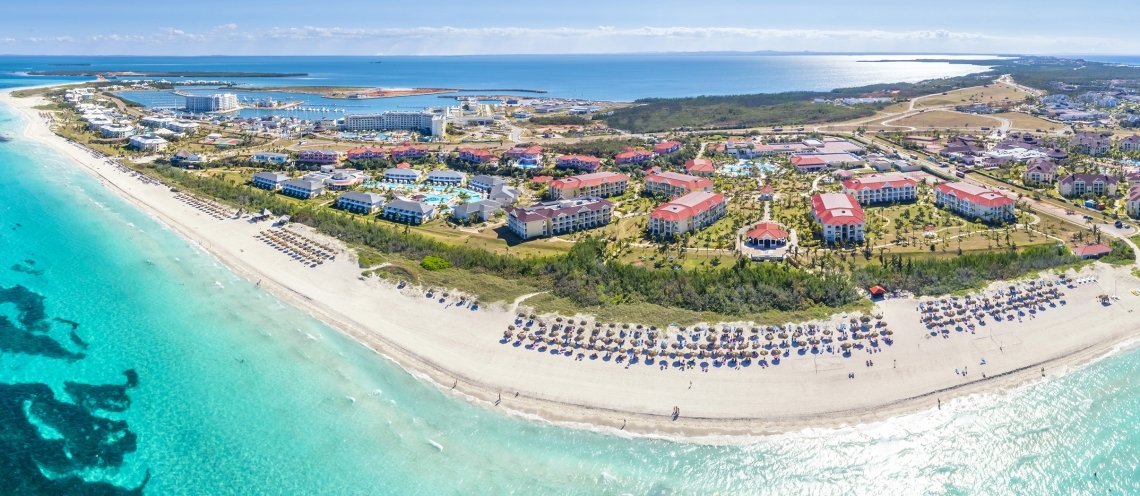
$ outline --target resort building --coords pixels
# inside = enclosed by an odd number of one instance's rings
[[[384,182],[403,184],[411,184],[420,181],[421,173],[419,170],[407,168],[392,168],[384,171]]]
[[[843,192],[856,198],[860,204],[868,204],[872,203],[909,201],[917,199],[917,181],[901,174],[876,174],[843,181]]]
[[[502,211],[502,205],[496,201],[488,200],[479,200],[479,201],[458,205],[452,208],[452,217],[461,222],[470,220],[479,221],[487,221],[493,217],[498,212]]]
[[[542,164],[543,158],[543,147],[535,145],[528,147],[514,147],[504,153],[505,156],[516,159],[519,166],[537,166]]]
[[[235,94],[229,93],[221,93],[210,95],[187,95],[185,98],[185,109],[190,112],[220,112],[235,109],[239,107],[238,100]]]
[[[1074,247],[1072,250],[1075,254],[1083,259],[1092,259],[1099,258],[1112,252],[1112,248],[1106,244],[1100,243],[1081,247]]]
[[[1093,156],[1097,156],[1102,155],[1109,150],[1111,143],[1110,138],[1101,136],[1098,132],[1078,131],[1074,135],[1071,141],[1070,150],[1075,152]]]
[[[300,150],[299,155],[298,162],[309,164],[336,164],[340,162],[341,158],[341,153],[334,150]]]
[[[1109,176],[1101,174],[1070,174],[1060,178],[1057,182],[1057,189],[1059,194],[1064,197],[1082,197],[1087,195],[1102,196],[1115,196],[1118,180],[1116,177]]]
[[[426,181],[432,184],[439,185],[462,186],[466,181],[466,174],[457,171],[447,170],[433,170],[427,173]]]
[[[397,160],[420,158],[428,156],[428,148],[425,146],[411,145],[406,144],[396,147],[391,150],[391,157]]]
[[[1001,222],[1014,218],[1014,200],[994,191],[975,185],[963,182],[943,183],[935,187],[935,204],[939,206],[946,206],[951,210],[969,219],[980,219],[987,222]]]
[[[477,148],[459,148],[458,158],[461,160],[472,163],[484,163],[497,162],[498,158],[488,150]]]
[[[1034,184],[1038,185],[1045,184],[1052,184],[1056,179],[1058,168],[1056,163],[1046,158],[1034,158],[1029,160],[1026,169],[1023,174],[1023,182],[1027,184]]]
[[[398,199],[388,203],[384,206],[383,217],[398,222],[413,224],[420,224],[434,217],[436,210],[434,206],[422,202],[409,200]]]
[[[382,148],[376,147],[369,147],[365,148],[358,148],[352,149],[347,152],[347,160],[359,160],[386,159],[388,156],[388,152]]]
[[[1119,148],[1123,151],[1140,151],[1140,135],[1134,134],[1120,140],[1119,144]]]
[[[811,199],[813,218],[821,224],[823,239],[828,242],[864,241],[865,215],[857,200],[851,194],[837,193],[814,194]]]
[[[613,204],[608,201],[594,196],[585,196],[575,198],[539,203],[526,207],[515,207],[507,208],[508,228],[514,233],[524,240],[539,237],[546,237],[598,227],[608,224],[612,216]]]
[[[129,140],[129,146],[138,150],[149,152],[159,152],[166,149],[168,142],[162,138],[151,135],[138,135],[136,136],[131,136]]]
[[[101,133],[104,138],[109,138],[113,139],[118,138],[124,138],[133,135],[135,130],[134,126],[124,125],[112,125],[108,124],[99,128]]]
[[[762,222],[746,233],[746,244],[753,247],[760,248],[773,248],[785,246],[788,242],[789,234],[779,224],[772,222]]]
[[[1140,218],[1140,185],[1134,185],[1129,188],[1127,198],[1125,203],[1127,215],[1133,218]]]
[[[672,197],[683,195],[696,191],[712,192],[713,180],[705,178],[670,172],[648,174],[645,178],[645,190],[651,194]]]
[[[651,235],[660,236],[675,236],[703,229],[725,215],[727,208],[727,199],[722,195],[705,191],[695,191],[658,206],[649,216],[648,230]]]
[[[179,120],[174,120],[165,124],[165,128],[176,133],[190,133],[195,131],[200,127],[199,124],[191,121]]]
[[[711,176],[715,173],[715,166],[713,161],[709,159],[693,159],[686,161],[685,166],[684,164],[687,173],[691,175],[704,177]]]
[[[263,152],[256,152],[251,157],[251,161],[256,162],[280,164],[286,164],[289,160],[289,155],[283,153]]]
[[[668,155],[680,151],[682,144],[676,141],[664,141],[654,145],[654,153],[658,155]]]
[[[550,181],[547,188],[548,195],[553,200],[590,196],[591,197],[606,197],[623,194],[628,187],[629,179],[627,175],[611,172],[597,172],[599,173],[586,174]]]
[[[818,157],[812,156],[796,156],[791,158],[791,163],[795,166],[798,172],[803,173],[820,171],[824,169],[828,166],[827,162]]]
[[[321,172],[306,174],[302,179],[322,182],[331,189],[338,190],[348,189],[364,182],[371,178],[363,172],[355,169],[334,169],[330,166],[324,166]]]
[[[377,193],[357,192],[347,192],[340,195],[337,200],[336,205],[338,207],[352,212],[370,214],[380,209],[384,205],[383,197]]]
[[[260,172],[253,175],[252,180],[254,186],[256,187],[273,191],[279,189],[285,182],[289,181],[289,176],[280,173],[266,172]]]
[[[640,150],[627,147],[623,152],[616,155],[614,160],[617,165],[642,163],[650,160],[654,157],[653,152],[645,150]]]
[[[571,155],[564,155],[557,158],[556,168],[566,168],[590,172],[596,171],[600,166],[600,159],[591,156]]]
[[[471,177],[469,184],[470,188],[477,191],[484,192],[489,191],[496,186],[505,185],[507,182],[505,178],[495,176],[483,175],[477,175]]]
[[[286,181],[282,184],[282,193],[299,198],[308,199],[318,196],[324,193],[325,189],[325,181],[309,179],[297,179]]]
[[[351,131],[414,130],[432,136],[440,136],[444,135],[446,122],[444,115],[426,111],[387,111],[376,114],[349,114],[345,115],[341,129]]]

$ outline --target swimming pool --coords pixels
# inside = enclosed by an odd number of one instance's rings
[[[766,172],[774,170],[776,166],[766,163],[760,163],[744,161],[741,161],[735,164],[729,164],[722,167],[720,172],[724,175],[737,176],[746,176],[751,175],[753,169],[760,169],[761,172]]]

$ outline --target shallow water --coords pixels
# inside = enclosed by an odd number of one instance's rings
[[[474,407],[419,380],[305,314],[280,303],[120,199],[51,150],[20,137],[22,123],[8,108],[0,108],[0,134],[16,136],[0,149],[0,347],[0,421],[13,436],[1,437],[0,493],[90,493],[109,483],[128,490],[146,482],[145,494],[436,494],[447,493],[670,494],[716,493],[909,494],[1127,494],[1140,492],[1140,383],[1140,355],[1130,350],[1070,374],[1004,395],[944,403],[943,408],[853,428],[811,430],[771,437],[715,439],[716,445],[684,443],[551,426]],[[91,432],[113,432],[103,450],[77,441]],[[59,460],[64,438],[77,453],[88,447],[99,455]]]

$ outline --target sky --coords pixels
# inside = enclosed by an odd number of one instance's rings
[[[35,55],[438,55],[744,51],[883,52],[1013,54],[1107,54],[1140,55],[1140,30],[1131,27],[1140,17],[1135,0],[1102,0],[1095,2],[1040,0],[1032,2],[959,0],[954,2],[817,0],[777,1],[704,0],[635,2],[588,0],[565,2],[480,0],[412,2],[341,0],[333,2],[282,0],[271,2],[196,0],[192,2],[109,2],[40,0],[7,2],[0,17],[0,53]]]

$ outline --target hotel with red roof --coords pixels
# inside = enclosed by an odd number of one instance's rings
[[[654,152],[658,155],[666,155],[674,153],[680,150],[682,146],[680,142],[674,141],[665,141],[654,145]]]
[[[503,152],[505,156],[516,159],[519,165],[527,166],[530,165],[541,165],[543,156],[543,147],[535,145],[527,147],[515,147]]]
[[[727,207],[727,200],[723,195],[705,191],[696,191],[675,199],[659,206],[649,214],[649,233],[658,236],[675,236],[690,232],[694,232],[711,224],[725,215]]]
[[[396,147],[391,150],[391,156],[395,159],[399,160],[411,158],[420,158],[428,155],[428,149],[426,146],[412,145],[406,144]]]
[[[645,162],[651,160],[653,157],[653,152],[645,150],[640,150],[627,147],[624,152],[620,153],[615,156],[615,164],[635,164]]]
[[[963,182],[955,182],[941,184],[935,187],[935,205],[944,206],[968,219],[981,219],[988,222],[997,222],[1009,220],[1014,218],[1014,200],[999,193],[976,185]]]
[[[828,242],[860,241],[864,240],[865,220],[864,213],[858,202],[852,195],[843,193],[825,193],[814,195],[811,199],[813,218],[823,226],[823,239]]]
[[[694,159],[686,161],[685,166],[686,172],[692,175],[701,176],[712,176],[715,172],[715,166],[713,161],[709,159]]]
[[[597,197],[585,196],[576,198],[539,203],[525,207],[514,207],[506,208],[509,229],[524,240],[539,237],[546,237],[574,232],[608,224],[611,220],[613,207],[611,202]]]
[[[800,173],[809,172],[813,172],[822,170],[828,166],[828,162],[820,157],[808,155],[799,155],[791,157],[791,162]]]
[[[876,174],[843,181],[843,192],[854,196],[860,204],[916,200],[917,196],[917,181],[901,174]]]
[[[494,154],[487,150],[479,148],[460,148],[458,151],[458,159],[473,163],[484,163],[495,162],[499,159]]]
[[[348,151],[347,156],[348,160],[386,159],[388,155],[388,152],[382,148],[356,148]]]
[[[563,155],[558,157],[556,165],[557,168],[567,168],[590,172],[597,170],[600,166],[600,159],[592,156],[574,155]]]
[[[709,179],[672,172],[662,172],[646,175],[645,180],[645,191],[655,195],[662,195],[671,197],[683,195],[695,191],[702,190],[708,192],[712,190],[713,181]]]
[[[612,172],[597,172],[550,181],[547,191],[551,199],[573,198],[581,196],[588,196],[605,197],[623,194],[628,187],[629,177],[623,174]]]

